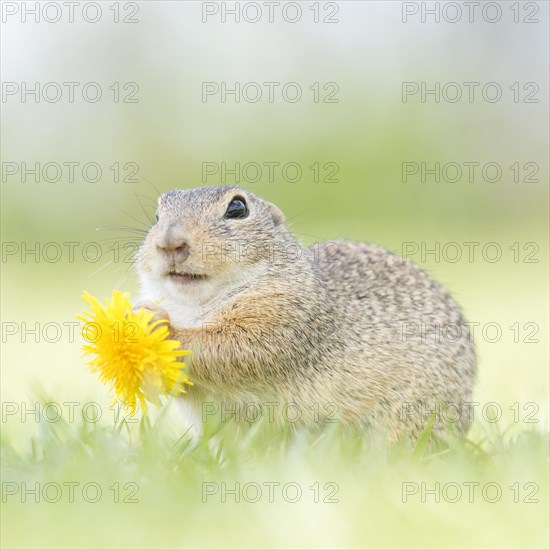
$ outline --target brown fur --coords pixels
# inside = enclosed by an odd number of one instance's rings
[[[213,400],[231,407],[242,407],[248,403],[296,403],[302,415],[297,423],[315,428],[334,415],[343,424],[368,426],[388,432],[393,441],[406,434],[418,436],[438,402],[460,407],[470,401],[475,372],[475,355],[461,311],[450,295],[419,268],[375,245],[335,240],[304,249],[288,230],[281,212],[274,206],[237,187],[208,187],[168,192],[159,199],[160,221],[151,229],[140,251],[139,267],[148,307],[170,321],[172,333],[192,354],[189,375],[195,384],[187,398],[198,404]],[[159,289],[168,267],[206,275],[208,280]],[[245,219],[229,220],[222,218],[231,199],[238,195],[246,199],[251,214]],[[187,241],[186,258],[161,254],[155,243],[167,239]],[[429,327],[453,325],[462,331],[458,340],[419,333],[422,322]],[[467,415],[464,411],[456,425],[460,432],[467,428]],[[180,325],[177,317],[193,319],[192,326]],[[239,250],[239,254],[224,256],[221,250]],[[443,421],[437,421],[435,431],[443,430]]]

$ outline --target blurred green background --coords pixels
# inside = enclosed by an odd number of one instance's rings
[[[420,13],[402,23],[403,2],[300,2],[303,14],[297,23],[286,23],[276,9],[274,23],[267,22],[267,11],[259,23],[221,21],[221,11],[203,22],[204,3],[191,1],[137,2],[136,23],[113,23],[115,2],[102,2],[102,18],[96,23],[86,23],[76,7],[75,22],[22,22],[19,12],[2,24],[2,77],[3,83],[98,82],[104,95],[96,104],[84,101],[77,88],[75,101],[35,102],[31,96],[10,95],[2,100],[2,166],[78,162],[73,183],[65,170],[59,182],[21,180],[21,173],[2,177],[2,246],[2,326],[73,322],[83,306],[80,296],[84,289],[102,298],[118,287],[135,294],[139,288],[132,264],[123,261],[128,240],[136,240],[135,233],[96,228],[115,225],[145,228],[154,214],[157,194],[171,188],[222,184],[220,176],[203,177],[203,163],[298,163],[304,173],[298,182],[285,181],[278,168],[271,183],[265,169],[259,182],[239,181],[244,187],[280,206],[303,243],[339,238],[376,242],[400,254],[404,244],[480,243],[473,262],[464,257],[456,262],[411,256],[454,294],[472,323],[497,323],[503,331],[498,343],[476,337],[480,366],[475,401],[500,403],[506,422],[503,429],[516,428],[510,406],[533,402],[538,406],[536,430],[548,431],[548,3],[536,1],[538,23],[515,23],[511,2],[500,2],[502,20],[490,24],[477,12],[474,22],[422,22]],[[58,343],[3,332],[1,401],[34,401],[36,385],[60,402],[94,400],[109,406],[109,395],[83,367],[78,332],[72,343],[65,327]],[[299,103],[286,102],[277,91],[274,102],[221,101],[219,94],[202,101],[202,83],[299,82],[305,94]],[[418,95],[402,100],[402,83],[479,82],[474,102],[421,101]],[[459,163],[465,172],[458,182],[402,178],[403,163]],[[21,248],[54,243],[78,242],[72,262],[65,246],[59,262],[21,260]],[[37,425],[11,420],[2,424],[4,435],[24,450]],[[485,181],[480,174],[470,183],[463,163],[497,163],[503,171],[499,182]],[[329,538],[327,545],[383,546],[382,526],[375,536]],[[114,102],[110,85],[137,82],[136,103]],[[314,102],[310,85],[338,84],[337,103]],[[335,182],[313,181],[312,164],[336,163]],[[504,91],[500,102],[485,102],[479,91],[487,82],[497,82]],[[82,180],[80,167],[87,163],[99,163],[103,176],[95,183]],[[133,162],[138,170],[133,182],[113,181],[113,163],[121,165],[121,179],[130,172],[122,167]],[[98,262],[84,261],[82,251],[87,243],[100,242],[102,253]],[[503,249],[498,262],[484,260],[480,248],[493,241]],[[314,9],[319,9],[322,21],[336,6],[338,23],[314,23]],[[537,103],[524,103],[527,82],[538,84]],[[227,546],[242,547],[261,541],[230,535]],[[536,181],[526,181],[526,162],[537,165]],[[130,16],[134,3],[118,3],[119,17]],[[55,530],[52,526],[44,546],[56,546]],[[510,86],[518,82],[521,100],[516,103]],[[309,510],[309,521],[331,523],[331,514],[322,521]],[[213,546],[225,544],[222,535],[208,539]],[[520,163],[519,182],[514,182],[513,163]],[[72,538],[64,544],[80,547],[85,543]],[[296,546],[308,547],[307,537],[296,540]],[[6,540],[14,548],[17,539],[12,532]],[[520,1],[520,21],[528,12]],[[525,262],[532,250],[537,263]],[[492,547],[490,537],[478,547]],[[521,534],[509,543],[521,545]],[[113,262],[117,245],[122,256]],[[208,530],[208,510],[202,520]],[[409,546],[427,547],[424,541]]]

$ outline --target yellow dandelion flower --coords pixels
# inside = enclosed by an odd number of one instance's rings
[[[152,321],[154,313],[141,309],[137,312],[133,311],[130,301],[130,295],[126,292],[114,291],[110,300],[106,299],[106,307],[86,291],[82,297],[92,310],[76,317],[84,322],[83,334],[88,343],[82,346],[85,354],[96,356],[87,363],[92,373],[99,373],[99,379],[113,388],[116,395],[115,401],[119,400],[130,409],[133,416],[138,400],[144,413],[147,414],[146,400],[160,407],[160,396],[185,394],[185,385],[192,385],[183,369],[185,365],[179,358],[191,352],[179,349],[180,342],[169,339],[169,330],[167,324],[162,321]]]

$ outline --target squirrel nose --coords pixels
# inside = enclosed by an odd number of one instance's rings
[[[168,232],[157,239],[156,244],[158,251],[167,256],[172,256],[175,260],[184,261],[189,255],[189,251],[190,247],[188,242],[182,237],[169,232]]]

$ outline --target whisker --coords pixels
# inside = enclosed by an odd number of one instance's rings
[[[140,197],[148,200],[149,201],[155,206],[157,205],[157,199],[144,194],[140,194],[136,192],[134,192],[137,197]]]
[[[107,267],[113,264],[114,263],[114,259],[112,260],[110,260],[102,266],[97,269],[88,275],[90,277],[94,276],[96,275]]]
[[[154,189],[158,196],[162,194],[156,187],[152,182],[143,176],[138,176],[142,179],[148,183]]]
[[[146,227],[150,227],[148,225],[136,218],[127,212],[126,212],[114,204],[112,202],[111,205],[122,213],[138,223],[140,225],[142,225]]]
[[[323,237],[318,235],[301,232],[293,231],[293,232],[295,235],[311,237],[317,239],[323,239]]]
[[[296,219],[300,216],[301,216],[310,209],[308,208],[307,208],[298,212],[292,216],[290,217],[286,217],[286,219],[287,223],[290,223]]]
[[[115,241],[123,242],[127,243],[132,242],[132,243],[141,244],[142,240],[135,239],[131,237],[127,237],[121,236],[119,237],[105,238],[95,241],[95,242],[99,243]]]
[[[136,233],[134,234],[144,235],[148,233],[148,230],[143,229],[130,226],[120,225],[108,225],[100,226],[95,230],[100,231],[108,230],[117,231],[126,231],[130,233]]]
[[[129,279],[130,275],[130,271],[131,267],[135,264],[129,264],[124,272],[117,282],[115,286],[115,289],[122,289],[128,279]]]
[[[151,224],[152,225],[154,225],[154,220],[150,217],[145,208],[138,195],[134,191],[134,196],[135,196],[143,212]]]

